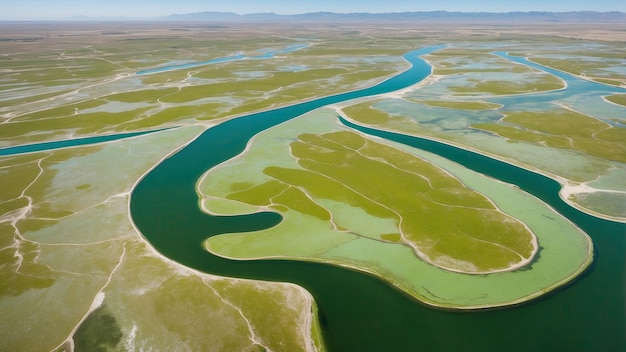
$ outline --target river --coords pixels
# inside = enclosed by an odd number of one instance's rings
[[[597,252],[595,262],[585,274],[571,285],[532,302],[508,309],[467,312],[445,311],[427,307],[373,276],[324,264],[284,260],[234,261],[215,256],[202,249],[201,242],[208,237],[221,233],[251,231],[273,226],[281,220],[280,214],[262,213],[231,217],[211,216],[199,211],[196,183],[206,170],[241,153],[249,139],[261,131],[320,107],[351,99],[394,91],[415,84],[429,75],[432,68],[419,57],[444,46],[436,46],[410,52],[404,56],[413,65],[410,69],[376,86],[233,119],[209,129],[184,148],[163,161],[141,179],[132,193],[130,207],[133,221],[149,242],[162,254],[188,267],[218,275],[290,282],[301,285],[312,293],[319,308],[324,337],[329,351],[510,351],[519,350],[548,351],[611,351],[626,350],[624,282],[626,225],[592,217],[570,207],[558,197],[558,184],[552,180],[506,163],[499,162],[472,152],[430,141],[370,129],[366,132],[430,150],[491,176],[515,184],[538,197],[574,222],[592,237]]]

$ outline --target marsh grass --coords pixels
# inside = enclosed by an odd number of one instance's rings
[[[316,203],[323,199],[344,202],[362,209],[369,214],[381,218],[395,219],[404,241],[414,247],[431,262],[451,270],[478,272],[505,269],[523,259],[529,258],[534,254],[533,236],[524,225],[497,210],[487,198],[467,188],[455,178],[423,160],[394,148],[368,140],[355,133],[343,131],[323,134],[302,134],[290,146],[291,152],[303,169],[268,167],[263,171],[281,182],[272,181],[231,194],[228,198],[261,206],[278,204],[301,213],[311,215],[326,221],[330,219],[328,211]],[[378,238],[398,241],[397,234],[377,234]]]
[[[624,106],[626,106],[626,94],[614,94],[616,95],[611,95],[606,97],[607,100],[613,103],[618,104]]]
[[[0,111],[11,118],[0,128],[0,136],[6,144],[14,145],[115,131],[129,131],[234,116],[363,87],[384,79],[408,65],[398,56],[414,47],[401,40],[387,38],[378,40],[356,33],[347,38],[331,30],[306,42],[269,34],[277,28],[266,28],[259,32],[227,27],[220,28],[218,37],[214,29],[198,28],[175,30],[168,28],[144,28],[139,24],[121,32],[113,31],[74,33],[70,41],[63,32],[51,32],[38,42],[38,49],[15,42],[2,43],[8,54],[0,63],[0,69],[6,70],[1,83],[5,93],[0,97]],[[141,70],[183,63],[202,62],[236,54],[259,57],[268,49],[274,50],[302,42],[312,43],[310,47],[278,56],[269,60],[241,60],[145,75],[134,75]],[[143,104],[142,108],[129,105],[125,111],[107,112],[104,104],[117,102],[131,104]],[[293,72],[288,69],[295,59],[304,69]],[[306,39],[305,30],[294,29],[293,34],[300,33]],[[101,111],[84,112],[101,106]]]
[[[609,48],[614,52],[604,52],[600,51],[594,52],[560,53],[568,58],[532,57],[531,60],[542,65],[554,68],[575,75],[581,76],[602,83],[617,86],[621,86],[626,84],[626,75],[610,71],[611,67],[619,67],[623,66],[626,53],[623,49],[620,54],[615,48]],[[606,47],[601,50],[607,50]]]
[[[80,135],[89,135],[106,128],[111,128],[139,117],[151,108],[141,108],[141,109],[119,112],[104,112],[82,113],[63,116],[23,121],[9,122],[3,124],[0,130],[0,138],[7,140],[12,140],[19,141],[26,138],[32,142],[46,140],[52,134],[63,135],[70,131]],[[39,134],[38,131],[45,131],[47,134]]]
[[[478,101],[462,101],[432,100],[428,100],[410,99],[424,104],[435,107],[440,107],[456,109],[473,110],[490,110],[498,108],[502,106],[500,104]]]
[[[563,110],[540,112],[512,112],[502,119],[502,123],[494,123],[474,124],[472,127],[491,132],[506,138],[536,143],[541,143],[551,147],[569,149],[604,159],[622,162],[626,162],[626,129],[609,125],[593,117],[569,110]]]
[[[452,48],[445,49],[429,54],[426,58],[434,65],[434,74],[438,75],[466,77],[466,85],[451,85],[448,89],[454,93],[459,95],[478,94],[507,95],[520,93],[546,91],[563,88],[563,82],[555,77],[526,66],[516,64],[494,55],[489,51],[484,49],[475,50],[464,48]],[[484,80],[484,75],[492,73],[513,74],[519,79],[500,80],[489,78]]]

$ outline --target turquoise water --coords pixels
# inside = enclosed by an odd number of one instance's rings
[[[435,152],[485,174],[515,184],[540,198],[582,228],[593,238],[598,257],[591,268],[572,285],[528,304],[508,309],[472,312],[449,312],[426,307],[373,276],[324,264],[282,260],[233,261],[214,256],[203,250],[201,243],[207,237],[223,233],[252,231],[273,226],[281,220],[280,214],[261,213],[239,216],[210,216],[199,211],[196,182],[206,170],[242,152],[248,140],[260,131],[319,107],[350,99],[397,90],[415,83],[428,76],[432,69],[419,57],[444,46],[437,46],[406,53],[405,58],[413,64],[411,69],[373,87],[233,119],[208,130],[192,143],[157,166],[138,183],[131,196],[130,210],[135,224],[151,244],[164,255],[184,265],[203,271],[226,276],[293,282],[302,286],[312,293],[318,305],[324,337],[330,351],[611,351],[626,350],[625,291],[624,283],[625,271],[626,225],[595,218],[571,208],[558,198],[559,185],[553,180],[472,152],[431,141],[349,125],[363,131]]]
[[[293,44],[281,49],[273,49],[261,50],[265,52],[257,56],[246,56],[239,53],[234,55],[203,61],[174,65],[170,65],[152,69],[143,70],[136,72],[136,75],[144,75],[164,72],[181,69],[191,68],[214,64],[227,62],[246,59],[254,59],[256,60],[273,58],[276,54],[282,54],[292,52],[309,46],[309,44]]]
[[[137,132],[106,135],[82,138],[63,140],[25,145],[14,146],[0,149],[0,156],[3,156],[20,154],[59,149],[69,147],[94,144],[139,136],[164,130],[166,129],[160,129],[156,130],[144,131]]]

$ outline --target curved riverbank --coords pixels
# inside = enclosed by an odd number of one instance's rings
[[[320,309],[320,320],[330,350],[410,350],[418,348],[456,351],[460,349],[476,350],[485,347],[484,331],[500,331],[490,335],[488,346],[492,349],[506,349],[513,340],[519,348],[536,348],[543,341],[530,332],[539,330],[551,334],[560,347],[571,349],[581,345],[591,326],[603,326],[602,331],[594,330],[594,346],[600,349],[624,345],[619,312],[623,312],[623,287],[606,292],[603,283],[623,279],[624,270],[623,237],[625,226],[573,213],[571,208],[556,201],[568,217],[593,236],[602,254],[592,274],[579,281],[576,286],[554,297],[512,310],[485,312],[475,315],[461,315],[428,309],[386,284],[368,275],[317,263],[272,260],[253,262],[231,261],[208,254],[199,244],[206,238],[218,233],[251,231],[276,225],[282,219],[275,213],[261,213],[235,217],[208,216],[199,210],[195,183],[205,171],[242,151],[247,141],[259,131],[318,107],[369,94],[378,94],[386,89],[400,88],[404,79],[407,86],[416,79],[405,76],[373,88],[313,101],[273,111],[250,115],[223,123],[210,129],[180,152],[163,161],[141,180],[133,190],[130,206],[135,224],[158,251],[184,265],[221,275],[294,282],[300,284],[313,294]],[[550,180],[540,179],[538,184],[525,184],[551,205],[558,190]],[[578,304],[598,294],[601,289],[602,297],[611,302],[610,307],[597,304]],[[497,179],[520,169],[495,170]],[[469,153],[465,162],[471,163],[475,156]],[[558,324],[544,317],[556,317]],[[440,326],[445,326],[445,334],[441,334]],[[425,76],[431,71],[423,66]],[[580,316],[587,317],[581,325]]]
[[[488,197],[499,211],[519,221],[539,239],[540,254],[514,268],[470,275],[431,265],[428,259],[418,260],[412,249],[403,242],[386,241],[379,235],[398,232],[398,224],[367,213],[360,208],[336,201],[310,196],[331,213],[330,222],[300,213],[295,209],[280,212],[285,217],[277,226],[252,233],[231,233],[210,237],[204,244],[214,254],[230,259],[245,260],[277,258],[313,261],[332,264],[366,272],[378,277],[420,301],[432,306],[467,310],[506,306],[533,299],[572,280],[592,262],[593,247],[589,238],[576,227],[539,201],[516,188],[459,166],[443,158],[404,146],[409,153],[414,154],[454,177],[467,187]],[[296,170],[299,166],[289,153],[289,144],[301,134],[320,134],[348,130],[338,125],[334,109],[320,109],[284,123],[256,136],[245,153],[209,171],[198,185],[201,198],[212,197],[211,207],[221,207],[216,198],[224,199],[227,207],[233,201],[226,199],[236,184],[248,187],[269,182],[272,178],[263,171],[269,166]],[[228,214],[239,214],[271,209],[265,206],[255,208],[250,205]],[[395,148],[404,147],[390,143]],[[522,265],[529,268],[519,270]]]

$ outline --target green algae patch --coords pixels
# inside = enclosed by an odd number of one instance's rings
[[[246,318],[252,322],[256,334],[261,337],[259,350],[266,350],[270,348],[275,351],[283,349],[291,351],[314,351],[313,343],[317,344],[317,350],[322,352],[320,331],[316,331],[313,320],[318,321],[314,307],[308,307],[310,304],[308,295],[304,290],[292,285],[275,285],[251,281],[217,280],[213,284],[216,290],[244,313]],[[313,339],[309,342],[306,335],[309,329]]]
[[[573,225],[536,199],[509,185],[497,182],[439,157],[404,146],[373,141],[335,124],[333,110],[318,110],[258,134],[244,154],[209,171],[199,185],[201,195],[210,197],[213,182],[220,184],[220,193],[253,189],[251,182],[262,185],[272,178],[301,190],[313,201],[331,214],[330,221],[297,211],[286,204],[271,208],[283,214],[284,220],[273,228],[250,233],[221,234],[207,239],[204,247],[218,255],[239,260],[278,258],[318,261],[361,270],[376,276],[425,303],[443,307],[465,309],[499,306],[519,303],[544,294],[573,279],[591,263],[593,250],[589,238]],[[498,271],[483,275],[467,274],[520,261],[522,253],[531,258],[521,264],[524,270]],[[271,150],[273,157],[269,163],[284,165],[261,167],[257,154],[260,149]],[[467,232],[480,228],[495,237],[474,237],[459,233],[447,234],[454,228]],[[428,237],[434,229],[442,232],[441,240],[431,241]],[[404,184],[404,179],[413,180],[415,184]],[[472,253],[485,259],[479,263]],[[418,215],[428,209],[430,216]],[[235,176],[237,167],[245,171]],[[395,184],[403,191],[393,191]],[[259,209],[267,209],[267,205],[258,205]],[[254,168],[256,175],[248,173]]]
[[[122,339],[122,332],[114,317],[108,311],[107,306],[102,306],[91,313],[80,326],[74,335],[75,351],[105,351],[116,350]]]
[[[363,236],[373,239],[394,242],[401,242],[402,238],[398,231],[398,222],[397,218],[391,214],[387,217],[378,216],[368,213],[363,207],[336,200],[320,198],[318,202],[327,209],[332,209],[332,221],[339,231],[348,231],[359,236]]]

